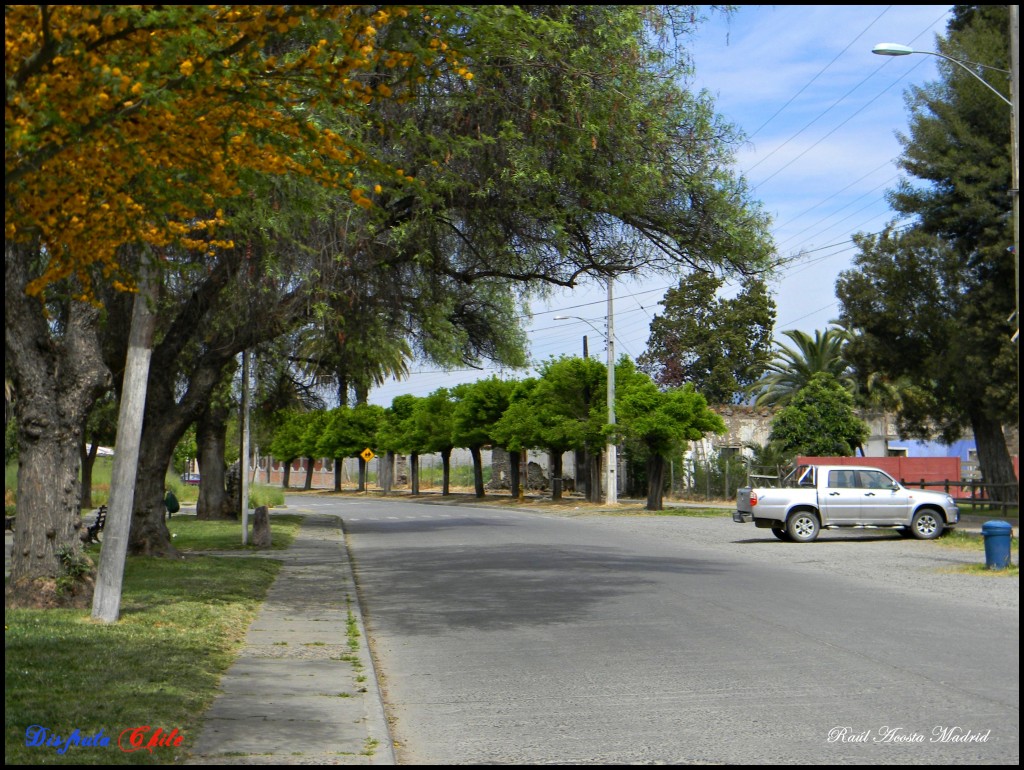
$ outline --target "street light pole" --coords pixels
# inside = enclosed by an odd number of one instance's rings
[[[1016,326],[1012,338],[1018,350],[1018,372],[1019,368],[1019,164],[1019,57],[1018,47],[1019,27],[1019,5],[1010,5],[1011,71],[1001,69],[966,60],[960,60],[938,52],[917,50],[905,45],[893,43],[881,43],[874,46],[872,52],[879,55],[892,56],[900,56],[912,54],[923,54],[936,56],[950,61],[969,73],[1011,108],[1011,156],[1012,179],[1011,184],[1014,236],[1013,246],[1015,269],[1015,307],[1013,319]],[[1010,87],[1012,99],[1008,99],[973,70],[968,64],[1010,75]]]

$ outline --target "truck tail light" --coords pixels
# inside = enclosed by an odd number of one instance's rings
[[[756,506],[758,501],[757,498],[756,492],[752,490],[750,494],[750,503],[751,507]]]

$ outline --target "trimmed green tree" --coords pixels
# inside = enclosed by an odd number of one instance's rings
[[[412,419],[412,441],[420,446],[423,453],[438,453],[442,461],[442,495],[447,496],[450,492],[451,470],[451,454],[456,445],[454,438],[454,413],[456,402],[455,397],[450,389],[442,387],[437,389],[417,403]],[[419,494],[418,484],[414,489],[413,494]]]
[[[788,406],[784,407],[773,419],[769,440],[789,457],[799,454],[814,456],[853,456],[870,434],[868,424],[856,416],[853,395],[830,374],[821,372],[812,376],[810,382],[793,396]]]
[[[485,497],[481,449],[496,442],[492,431],[508,407],[514,383],[500,379],[496,376],[472,383],[457,385],[452,392],[456,399],[452,419],[454,445],[469,448],[473,462],[474,490],[477,498]]]
[[[305,427],[305,417],[306,413],[295,410],[285,410],[273,435],[270,447],[271,456],[283,464],[282,488],[288,490],[290,483],[290,474],[292,463],[302,455],[302,438]]]
[[[723,419],[709,409],[705,398],[689,383],[681,387],[662,390],[645,374],[634,369],[631,362],[623,358],[616,367],[617,395],[616,402],[617,430],[626,442],[629,451],[636,452],[645,458],[648,489],[646,508],[653,511],[662,510],[667,465],[670,458],[680,453],[690,441],[700,440],[709,433],[724,434],[727,429]]]

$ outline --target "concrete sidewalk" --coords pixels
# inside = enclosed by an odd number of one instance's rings
[[[367,641],[339,518],[325,515],[306,515],[295,542],[285,551],[275,551],[266,555],[284,562],[263,606],[248,632],[242,653],[223,678],[219,694],[203,718],[203,727],[186,764],[395,765],[396,761]]]

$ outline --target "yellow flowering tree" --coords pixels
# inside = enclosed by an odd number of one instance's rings
[[[78,443],[87,409],[110,380],[96,337],[99,289],[133,289],[143,259],[158,267],[169,250],[201,256],[232,246],[226,233],[231,201],[247,191],[241,180],[248,174],[302,176],[343,191],[353,207],[370,207],[373,187],[412,185],[412,178],[377,161],[357,139],[362,133],[339,130],[338,114],[360,127],[377,100],[401,100],[434,72],[464,69],[454,48],[441,40],[440,26],[424,9],[398,6],[5,6],[5,332],[8,369],[18,400],[19,482],[18,521],[7,604],[67,603],[54,589],[63,569],[79,572]],[[88,601],[89,586],[80,581],[72,603]],[[319,118],[327,111],[336,118],[329,123]]]
[[[402,7],[348,6],[187,6],[6,6],[5,15],[7,96],[5,118],[5,232],[7,240],[39,242],[45,249],[46,265],[27,284],[27,292],[38,296],[48,284],[73,275],[86,296],[97,273],[130,286],[133,278],[117,260],[120,246],[137,243],[217,246],[206,235],[218,224],[217,207],[240,193],[239,174],[244,168],[266,173],[311,175],[326,184],[346,186],[354,203],[369,207],[368,185],[358,183],[368,170],[390,178],[351,136],[321,126],[317,111],[329,107],[359,114],[376,99],[392,97],[442,60],[462,70],[452,48],[439,49],[430,18]],[[389,41],[405,43],[403,51],[377,46],[378,29],[398,22],[409,34],[388,34]]]

